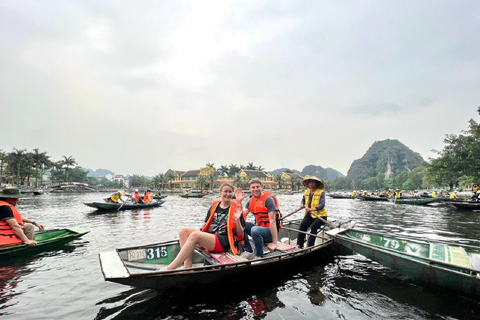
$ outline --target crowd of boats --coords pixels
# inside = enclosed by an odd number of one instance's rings
[[[453,206],[459,209],[468,210],[480,210],[480,200],[478,197],[479,193],[464,192],[460,195],[455,192],[442,194],[435,192],[429,193],[425,192],[419,193],[402,194],[388,193],[379,193],[363,191],[358,192],[354,191],[350,193],[344,192],[331,192],[326,194],[331,198],[340,199],[356,199],[366,201],[378,201],[391,202],[397,204],[420,205],[437,205],[444,204]]]
[[[198,246],[193,253],[193,267],[186,269],[165,270],[165,266],[171,263],[180,251],[180,241],[176,240],[133,247],[119,248],[99,254],[100,267],[105,280],[135,287],[153,289],[170,292],[191,289],[193,283],[198,290],[219,285],[234,285],[240,279],[248,280],[263,279],[276,270],[284,272],[295,271],[298,266],[307,261],[315,261],[315,257],[333,251],[336,245],[341,245],[383,265],[427,285],[435,285],[470,295],[480,296],[480,247],[454,243],[441,242],[357,229],[354,221],[330,221],[321,228],[318,234],[299,231],[300,219],[284,221],[283,226],[279,231],[277,249],[272,253],[265,247],[263,258],[249,260],[230,253],[212,253]],[[374,194],[352,194],[334,192],[326,194],[331,198],[342,199],[356,199],[366,201],[389,201],[399,204],[422,204],[441,203],[478,205],[469,198],[451,199],[446,197],[414,196],[391,197]],[[67,228],[36,233],[37,247],[18,245],[0,248],[0,257],[30,249],[39,249],[55,243],[64,244],[89,232],[80,228]],[[150,203],[111,203],[104,201],[84,204],[99,210],[112,211],[157,207],[166,201],[157,194],[158,199]],[[309,247],[299,248],[295,245],[299,232],[316,237],[315,245]],[[197,195],[192,192],[180,196],[201,197],[207,195],[202,192]]]

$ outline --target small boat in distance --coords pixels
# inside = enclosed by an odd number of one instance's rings
[[[401,204],[420,205],[425,205],[436,202],[438,202],[442,201],[435,198],[398,198],[396,199],[391,199],[391,201],[397,204]]]
[[[86,205],[90,207],[95,208],[102,211],[116,211],[131,210],[149,208],[153,208],[161,206],[165,201],[154,201],[156,202],[146,203],[115,203],[99,202],[83,203]]]
[[[201,198],[205,196],[207,194],[201,193],[185,193],[181,195],[180,196],[180,197],[185,198]]]
[[[418,281],[451,289],[468,294],[480,296],[480,247],[436,241],[428,241],[387,234],[355,229],[341,230],[334,229],[326,232],[340,244],[360,254],[385,266]]]
[[[54,229],[42,231],[35,234],[35,241],[37,241],[37,245],[31,246],[24,244],[19,244],[4,246],[0,246],[0,257],[5,257],[16,256],[20,254],[27,254],[31,252],[36,252],[49,249],[53,249],[67,243],[90,232],[82,228],[76,227],[70,227],[72,228],[60,229]]]
[[[350,195],[351,194],[334,193],[327,193],[326,195],[332,198],[339,199],[354,199],[356,198]]]

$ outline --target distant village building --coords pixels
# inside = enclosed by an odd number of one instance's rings
[[[248,182],[249,180],[253,178],[257,178],[261,180],[263,185],[264,189],[275,189],[277,188],[277,184],[274,180],[274,179],[273,175],[265,173],[265,172],[258,170],[252,170],[242,169],[239,174],[244,182]]]
[[[281,175],[281,176],[284,182],[285,181],[283,186],[282,186],[284,189],[293,190],[295,189],[294,183],[297,181],[303,181],[303,177],[296,173],[284,172]]]

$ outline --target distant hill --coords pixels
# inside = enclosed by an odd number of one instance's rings
[[[111,171],[106,169],[98,169],[94,171],[90,169],[85,168],[81,168],[84,170],[88,172],[87,177],[99,177],[99,178],[103,177],[108,174],[114,175],[114,172]]]
[[[301,172],[294,169],[282,168],[270,171],[270,173],[275,176],[280,174],[286,171],[290,171],[298,174],[302,176],[310,175],[316,176],[323,179],[330,180],[334,180],[340,177],[346,177],[342,173],[334,169],[328,168],[324,169],[322,166],[310,165],[306,165]]]
[[[359,180],[377,176],[381,174],[383,178],[390,178],[395,176],[404,171],[410,171],[420,166],[424,161],[420,154],[413,151],[397,140],[392,140],[389,139],[381,141],[375,141],[362,158],[354,160],[347,173],[347,179],[355,180]]]

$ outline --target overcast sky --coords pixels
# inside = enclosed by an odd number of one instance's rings
[[[92,169],[105,168],[120,174],[156,175],[171,169],[182,170],[197,169],[213,162],[215,166],[253,162],[269,171],[283,167],[300,170],[310,164],[333,168],[345,174],[354,160],[362,157],[375,140],[396,139],[427,159],[435,156],[431,149],[442,149],[445,135],[467,129],[469,119],[478,120],[477,108],[480,104],[480,2],[455,0],[349,1],[204,1],[39,1],[5,0],[0,2],[0,58],[1,110],[0,149],[11,153],[14,148],[47,152],[55,162],[71,155],[81,166]]]

